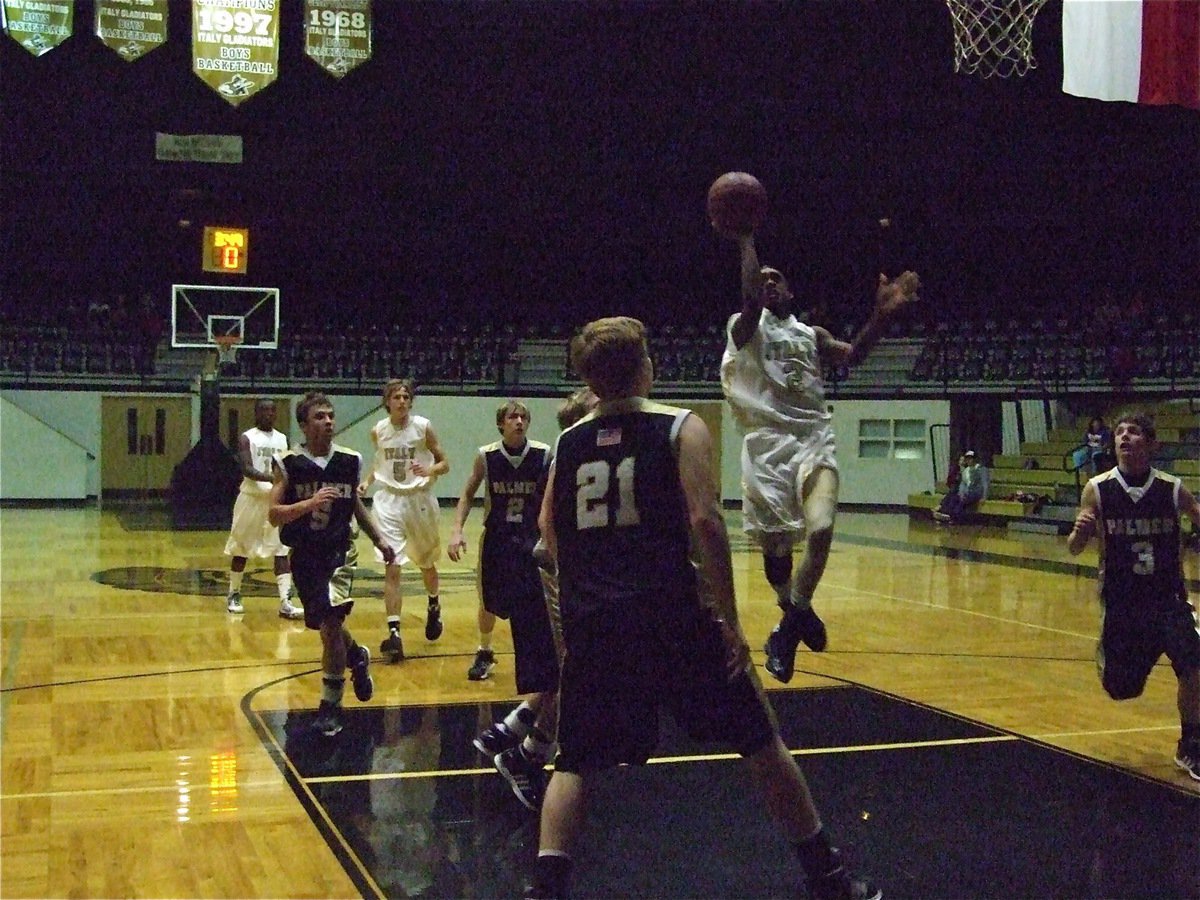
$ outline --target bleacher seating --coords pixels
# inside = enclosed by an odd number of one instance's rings
[[[1028,322],[1013,319],[1001,327],[995,320],[942,322],[926,340],[909,373],[909,381],[987,386],[1032,384],[1058,390],[1080,385],[1134,382],[1171,385],[1200,382],[1200,323],[1194,315],[1184,314],[1175,318],[1159,317],[1140,329],[1135,338],[1115,336],[1109,344],[1088,341],[1072,318],[1038,319]]]
[[[1073,451],[1080,447],[1084,422],[1075,427],[1055,429],[1043,441],[1023,441],[1019,454],[994,455],[988,474],[989,484],[988,499],[979,504],[973,516],[977,521],[990,519],[1012,522],[1036,518],[1040,510],[1048,506],[1077,506],[1080,489],[1091,473],[1086,469],[1075,469]],[[1200,497],[1200,413],[1187,404],[1166,402],[1147,406],[1145,410],[1154,416],[1159,447],[1153,464],[1158,468],[1179,476],[1190,491]],[[932,492],[910,495],[907,501],[910,513],[926,514],[937,507],[947,488],[942,482]],[[1113,423],[1122,412],[1115,409],[1105,419]],[[1185,532],[1190,531],[1190,521],[1183,524]]]

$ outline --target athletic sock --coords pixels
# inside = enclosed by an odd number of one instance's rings
[[[290,573],[284,573],[275,576],[281,603],[287,601],[291,592],[292,582],[292,577]]]
[[[242,584],[244,573],[231,571],[229,577],[229,593],[240,592],[240,588]]]
[[[521,745],[524,756],[531,761],[544,765],[550,758],[554,749],[554,742],[548,739],[546,735],[538,728],[534,726],[525,737]]]
[[[492,636],[492,632],[484,633],[481,632],[479,642],[479,650],[486,651],[491,650]]]
[[[536,714],[527,702],[523,702],[503,719],[503,723],[507,729],[518,737],[523,738],[531,731],[536,720]]]
[[[439,607],[439,595],[428,595],[428,607],[431,609],[435,609]]]
[[[322,681],[322,700],[340,706],[342,701],[345,680],[344,677],[324,675]]]
[[[789,601],[792,607],[798,610],[807,610],[812,608],[812,597],[802,597],[792,594],[789,599]]]
[[[400,630],[400,616],[388,616],[387,621],[389,632],[398,634]]]

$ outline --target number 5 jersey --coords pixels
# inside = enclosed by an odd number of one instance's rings
[[[340,550],[347,548],[351,540],[357,488],[361,467],[361,456],[356,451],[334,444],[328,457],[314,457],[303,447],[283,453],[278,460],[288,478],[282,502],[290,504],[312,497],[321,487],[332,486],[338,490],[337,497],[309,513],[282,526],[281,536],[284,543],[293,548]]]

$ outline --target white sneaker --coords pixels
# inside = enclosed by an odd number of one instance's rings
[[[290,599],[284,599],[279,608],[279,617],[290,620],[298,620],[303,618],[304,614],[304,610],[300,607],[293,605]]]
[[[227,611],[232,614],[240,614],[244,612],[244,608],[242,602],[240,592],[231,592],[227,598]]]

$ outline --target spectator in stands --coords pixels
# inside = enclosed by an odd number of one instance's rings
[[[986,496],[987,489],[986,470],[979,465],[975,452],[968,450],[959,458],[960,478],[957,489],[948,492],[933,515],[934,519],[941,524],[948,524],[960,521],[964,515],[974,509]]]
[[[1091,474],[1097,474],[1112,467],[1113,463],[1113,444],[1112,433],[1102,418],[1097,416],[1090,420],[1082,440],[1086,446],[1086,458]]]
[[[958,459],[950,464],[947,474],[946,481],[947,490],[951,493],[956,493],[962,479],[962,464],[964,456],[960,455]]]

